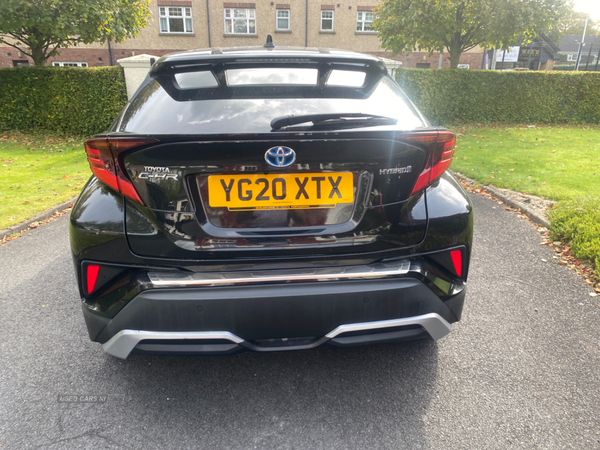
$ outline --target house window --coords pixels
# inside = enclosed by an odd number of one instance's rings
[[[571,61],[576,62],[577,58],[577,54],[575,53],[571,53],[567,55],[567,61]]]
[[[52,62],[52,67],[88,67],[88,64],[85,62],[61,62],[56,61]]]
[[[225,34],[256,34],[256,9],[224,8],[225,30]]]
[[[160,33],[193,33],[192,22],[192,12],[190,7],[171,7],[161,6],[159,9]]]
[[[356,31],[360,32],[369,31],[373,31],[372,25],[374,12],[360,11],[357,14]]]
[[[290,10],[288,9],[277,9],[276,12],[276,29],[279,30],[290,30]]]
[[[334,27],[334,11],[332,10],[322,10],[321,13],[321,31],[333,31]]]

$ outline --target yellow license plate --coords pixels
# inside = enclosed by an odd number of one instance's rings
[[[209,206],[214,207],[226,207],[233,210],[314,208],[329,208],[344,203],[352,203],[354,199],[353,176],[349,171],[341,173],[317,173],[289,174],[217,175],[208,177],[208,186]]]

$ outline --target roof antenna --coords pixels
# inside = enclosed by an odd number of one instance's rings
[[[264,44],[264,48],[273,48],[275,47],[273,43],[272,36],[273,35],[269,34],[268,33],[266,43]]]

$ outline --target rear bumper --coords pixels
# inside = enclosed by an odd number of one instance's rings
[[[151,289],[140,292],[112,318],[99,316],[84,305],[83,311],[92,339],[103,344],[103,349],[114,356],[125,358],[132,352],[138,353],[225,354],[243,350],[268,351],[307,349],[324,344],[346,346],[411,339],[429,336],[437,340],[451,331],[451,324],[460,318],[466,290],[464,286],[453,295],[442,299],[420,280],[406,277],[396,277],[387,279],[292,283],[283,284]]]
[[[122,330],[101,346],[104,351],[118,358],[126,359],[134,349],[144,352],[159,353],[229,353],[243,350],[266,351],[297,350],[308,349],[327,343],[340,346],[368,344],[386,342],[421,337],[425,332],[436,341],[451,332],[452,325],[436,313],[429,313],[421,316],[399,319],[342,325],[319,339],[303,344],[279,346],[258,346],[226,331],[200,332],[157,332],[137,330]],[[364,334],[345,336],[354,333],[376,331],[381,331],[375,335]]]

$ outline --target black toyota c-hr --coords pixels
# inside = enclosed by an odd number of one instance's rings
[[[429,337],[437,340],[446,335],[462,313],[472,240],[472,207],[466,194],[447,170],[451,163],[456,137],[445,129],[431,126],[402,92],[378,58],[357,53],[322,49],[260,47],[199,50],[171,54],[156,60],[142,85],[108,131],[85,142],[85,149],[93,175],[74,206],[70,220],[71,244],[89,337],[110,354],[123,359],[133,353],[215,354],[244,350],[273,351],[311,348],[322,344],[345,346]]]

